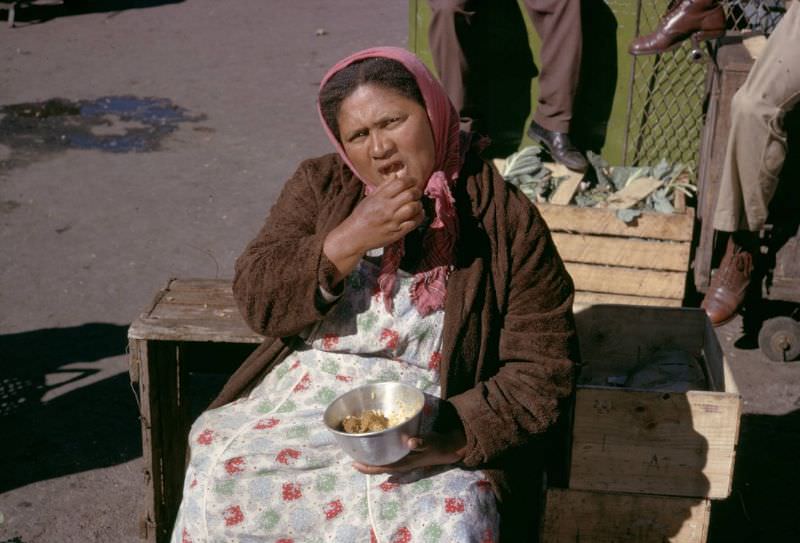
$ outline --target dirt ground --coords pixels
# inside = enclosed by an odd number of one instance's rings
[[[259,227],[285,179],[303,158],[330,151],[313,106],[317,84],[327,67],[350,51],[376,44],[407,45],[407,3],[346,0],[292,2],[181,0],[89,0],[68,6],[42,3],[18,10],[18,28],[0,27],[0,378],[0,543],[137,542],[143,491],[140,430],[136,402],[127,374],[126,328],[169,277],[231,277],[235,257]],[[800,365],[769,362],[741,336],[739,318],[718,332],[745,403],[733,492],[729,499],[714,504],[709,542],[800,541],[795,488],[800,487],[796,461],[800,443]]]

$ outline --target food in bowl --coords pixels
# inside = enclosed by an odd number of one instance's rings
[[[389,419],[379,410],[367,410],[358,415],[349,415],[345,417],[342,423],[342,430],[347,433],[352,434],[357,434],[384,430],[389,427]]]
[[[386,465],[395,462],[409,453],[408,439],[419,434],[423,408],[425,403],[423,392],[413,386],[398,382],[381,382],[360,386],[341,395],[330,404],[323,415],[323,420],[327,428],[333,435],[338,445],[356,461],[371,465]],[[358,433],[348,433],[343,425],[344,420],[349,417],[360,417],[363,424],[364,414],[367,410],[378,413],[387,420],[386,428],[373,430],[368,429]]]
[[[345,416],[339,430],[349,434],[357,434],[380,431],[399,425],[414,416],[415,412],[415,408],[410,408],[403,402],[399,402],[390,412],[385,413],[380,409],[367,409],[356,415],[349,415]]]

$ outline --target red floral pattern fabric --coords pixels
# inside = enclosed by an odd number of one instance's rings
[[[172,542],[263,541],[319,543],[350,541],[361,543],[448,543],[452,541],[495,542],[498,531],[498,517],[493,492],[481,472],[456,469],[427,470],[390,480],[387,476],[366,476],[355,471],[322,422],[322,413],[335,397],[363,383],[396,380],[416,386],[427,394],[422,426],[429,427],[436,413],[443,316],[441,311],[422,317],[410,299],[410,276],[400,273],[392,315],[387,312],[381,299],[371,296],[380,270],[365,260],[347,280],[344,295],[306,338],[309,349],[300,351],[275,369],[246,398],[205,413],[194,424],[190,435],[191,453],[183,499],[173,533]]]

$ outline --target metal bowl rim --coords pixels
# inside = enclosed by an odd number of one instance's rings
[[[370,437],[374,437],[396,429],[418,416],[423,409],[425,404],[425,400],[424,393],[419,389],[411,385],[398,381],[381,381],[383,382],[370,383],[362,385],[340,395],[330,403],[323,414],[323,423],[330,432],[342,436],[359,438]],[[421,397],[421,404],[419,408],[415,410],[413,414],[401,423],[385,429],[371,432],[361,433],[349,433],[338,430],[329,426],[326,421],[326,416],[331,406],[344,396],[355,392],[362,389],[374,387],[376,385],[382,385],[385,384],[399,385],[405,388],[411,389]]]

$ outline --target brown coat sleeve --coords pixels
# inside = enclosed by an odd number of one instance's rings
[[[320,285],[333,292],[332,279],[336,270],[321,250],[327,233],[348,214],[359,195],[358,184],[349,183],[352,190],[343,190],[342,168],[338,160],[329,155],[321,158],[304,161],[285,185],[264,226],[236,261],[233,288],[234,296],[245,319],[252,329],[266,336],[277,337],[292,337],[324,316],[325,308],[318,303],[317,290]]]
[[[523,194],[503,182],[496,173],[484,169],[484,175],[491,178],[493,197],[481,220],[492,244],[492,271],[500,313],[498,360],[485,363],[496,364],[497,369],[491,377],[479,382],[472,388],[449,399],[455,407],[465,427],[468,450],[463,464],[475,466],[488,463],[510,448],[526,444],[549,429],[558,418],[560,403],[571,395],[574,383],[573,373],[578,357],[576,333],[572,311],[574,286],[556,250],[547,227],[537,210]]]

